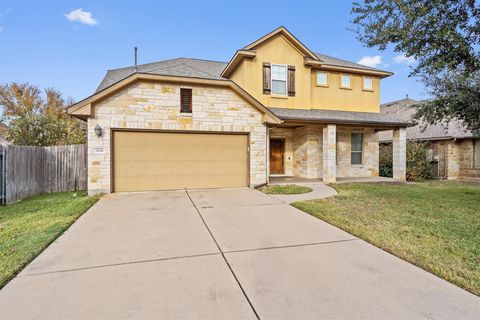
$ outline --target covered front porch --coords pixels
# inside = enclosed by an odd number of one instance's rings
[[[406,181],[406,130],[404,126],[378,125],[371,124],[359,125],[354,125],[347,123],[299,123],[286,120],[282,125],[269,129],[269,163],[270,183],[277,183],[283,181],[294,181],[299,179],[311,181],[317,181],[325,183],[391,181]],[[383,130],[393,130],[393,179],[379,177],[379,145],[378,132]]]

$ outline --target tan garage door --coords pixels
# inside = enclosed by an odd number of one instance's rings
[[[147,132],[114,131],[113,142],[113,180],[114,192],[126,191],[163,190],[173,189],[198,188],[241,187],[248,185],[248,135],[226,134]]]

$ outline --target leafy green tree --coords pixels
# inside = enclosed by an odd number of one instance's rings
[[[415,118],[430,124],[449,121],[455,119],[462,121],[464,125],[476,135],[480,135],[480,57],[479,53],[480,37],[480,9],[478,0],[365,0],[354,2],[352,10],[353,20],[358,39],[368,47],[376,47],[383,51],[390,45],[395,50],[415,59],[417,63],[412,69],[411,75],[420,77],[433,98],[420,106]]]
[[[2,108],[2,117],[0,120],[3,125],[1,129],[8,141],[18,145],[46,146],[70,144],[86,143],[86,128],[84,123],[79,120],[73,118],[66,113],[66,107],[74,102],[70,99],[64,100],[59,92],[53,89],[46,89],[42,98],[42,93],[38,87],[25,83],[12,83],[10,84],[0,85],[0,105]]]

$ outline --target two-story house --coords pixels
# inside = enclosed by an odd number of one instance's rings
[[[380,80],[392,73],[327,56],[310,50],[285,28],[281,27],[236,52],[228,63],[194,59],[180,58],[118,69],[109,70],[94,94],[70,107],[69,114],[88,121],[88,188],[90,194],[101,192],[255,186],[266,184],[272,174],[308,178],[322,178],[325,183],[335,182],[338,177],[378,177],[379,159],[378,131],[393,129],[394,179],[405,181],[406,122],[380,112]]]

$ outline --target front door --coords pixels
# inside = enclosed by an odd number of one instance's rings
[[[270,173],[273,174],[284,174],[284,151],[285,141],[282,139],[274,139],[270,140]]]

